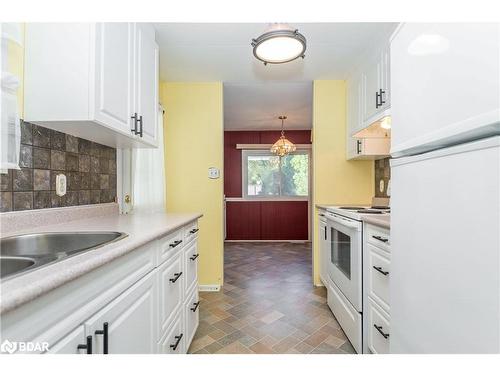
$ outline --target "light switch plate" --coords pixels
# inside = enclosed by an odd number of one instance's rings
[[[214,167],[210,167],[208,170],[208,177],[211,179],[218,179],[220,177],[220,173],[219,169]]]

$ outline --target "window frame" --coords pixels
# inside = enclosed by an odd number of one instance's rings
[[[308,195],[286,195],[282,194],[280,195],[270,196],[248,195],[248,156],[276,156],[267,149],[249,150],[243,149],[241,153],[242,177],[242,197],[244,200],[261,201],[309,201],[311,196],[311,153],[309,149],[299,149],[289,155],[308,155]]]

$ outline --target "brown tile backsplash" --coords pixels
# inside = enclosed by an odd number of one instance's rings
[[[388,197],[387,192],[388,183],[390,179],[391,175],[390,166],[390,158],[384,158],[386,159],[375,160],[375,196],[378,197],[384,198]],[[380,191],[380,182],[382,179],[384,182],[384,187],[383,191]]]
[[[116,195],[116,149],[56,131],[25,122],[21,122],[21,139],[20,164],[21,170],[10,170],[5,174],[0,174],[0,212],[93,204],[114,202]],[[67,194],[61,198],[55,194],[55,186],[56,174],[66,174],[67,182]]]

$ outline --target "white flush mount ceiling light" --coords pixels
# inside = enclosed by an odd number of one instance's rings
[[[270,28],[256,39],[252,39],[253,54],[256,58],[264,63],[264,65],[271,64],[280,64],[292,61],[300,57],[305,58],[306,40],[304,36],[297,31],[286,24],[272,24]]]

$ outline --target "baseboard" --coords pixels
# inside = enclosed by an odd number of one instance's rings
[[[221,286],[217,284],[213,284],[211,285],[200,285],[198,286],[198,290],[202,292],[216,292],[220,291]]]

